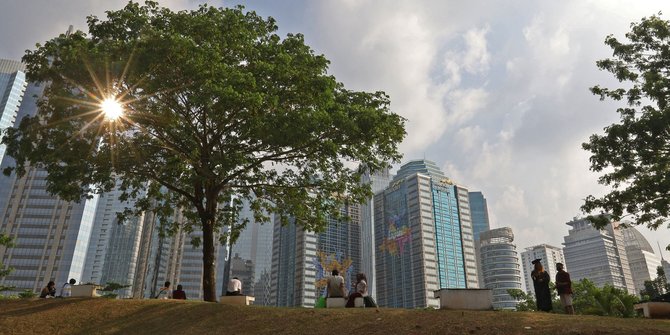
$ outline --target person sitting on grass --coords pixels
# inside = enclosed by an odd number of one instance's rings
[[[172,292],[172,299],[177,299],[184,300],[188,299],[186,297],[185,291],[183,291],[183,287],[180,283],[178,286],[177,284],[177,289]]]
[[[61,290],[61,297],[70,297],[72,294],[72,286],[76,284],[76,280],[73,278],[69,280],[69,282],[64,284]]]
[[[47,286],[42,289],[40,294],[40,298],[54,298],[56,293],[55,281],[49,281],[47,285]]]
[[[166,281],[164,284],[164,288],[163,286],[158,293],[155,298],[158,299],[170,299],[171,292],[170,289],[170,285],[171,285],[170,281]]]

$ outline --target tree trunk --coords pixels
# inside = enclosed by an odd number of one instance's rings
[[[216,257],[215,253],[216,249],[215,247],[214,224],[213,219],[211,218],[203,222],[203,244],[202,242],[203,250],[203,290],[204,300],[210,302],[217,302],[216,289],[216,277],[215,265]]]

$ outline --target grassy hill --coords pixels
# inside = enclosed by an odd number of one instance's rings
[[[83,299],[72,298],[68,299],[56,299],[0,301],[0,334],[222,334],[452,334],[617,334],[670,334],[670,320],[624,319],[589,316],[572,316],[555,314],[493,311],[482,312],[445,310],[363,309],[319,309],[228,306],[219,304],[189,301]]]

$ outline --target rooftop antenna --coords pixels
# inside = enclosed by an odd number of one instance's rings
[[[660,246],[660,243],[657,239],[657,245],[659,249],[660,257],[661,255],[661,260],[664,261],[663,255],[663,251]]]

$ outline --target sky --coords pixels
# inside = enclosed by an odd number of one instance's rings
[[[603,194],[608,190],[596,182],[598,175],[589,171],[589,154],[580,148],[592,133],[602,133],[604,127],[618,121],[617,104],[600,101],[587,90],[597,84],[612,88],[618,84],[609,74],[598,70],[594,62],[611,56],[611,50],[603,43],[607,34],[623,38],[631,23],[660,12],[670,13],[668,1],[578,0],[550,1],[510,0],[506,1],[404,0],[308,0],[260,1],[209,1],[216,6],[242,4],[248,9],[276,19],[281,37],[288,33],[303,33],[308,45],[331,61],[330,72],[350,90],[385,91],[391,97],[391,110],[407,119],[407,136],[400,148],[405,160],[425,158],[436,162],[451,179],[473,191],[482,191],[487,199],[492,227],[512,227],[518,249],[543,243],[561,246],[569,228],[565,223],[582,215],[579,208],[586,196]],[[85,17],[91,14],[103,16],[105,10],[122,8],[126,0],[2,0],[0,15],[0,58],[19,59],[24,52],[66,30],[71,23],[75,29],[86,30]],[[657,240],[663,246],[670,244],[670,231],[662,227],[658,231],[640,230],[655,248]],[[176,10],[196,7],[202,1],[164,0],[160,4]]]

